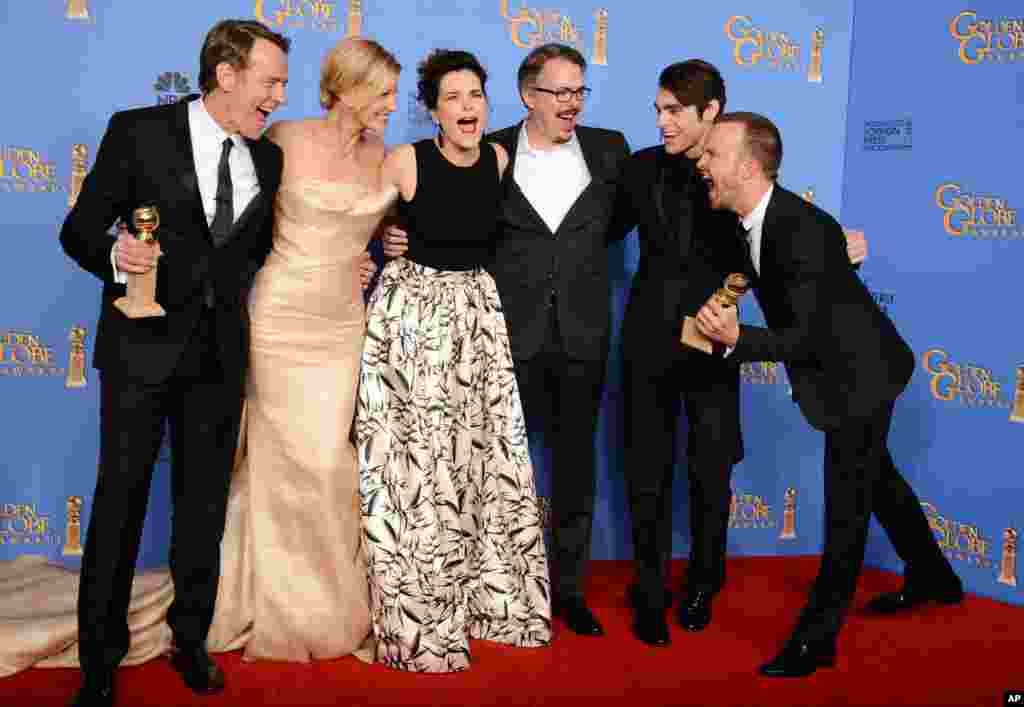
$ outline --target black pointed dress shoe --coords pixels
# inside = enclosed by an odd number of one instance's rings
[[[670,644],[668,627],[665,617],[665,610],[659,609],[638,608],[635,612],[633,627],[634,635],[642,642],[655,647],[664,647]]]
[[[114,703],[114,697],[113,676],[108,674],[93,676],[86,676],[80,689],[71,703],[69,707],[112,707]]]
[[[554,608],[555,615],[562,618],[570,630],[577,634],[587,636],[604,636],[604,629],[582,599],[575,599],[557,603]]]
[[[834,666],[836,654],[834,641],[813,642],[798,640],[791,640],[777,657],[770,662],[761,666],[759,672],[766,677],[803,677],[813,674],[818,668]]]
[[[930,603],[936,603],[942,605],[952,605],[961,603],[964,597],[962,586],[958,583],[947,588],[940,590],[921,591],[906,587],[899,591],[884,593],[872,599],[865,608],[868,612],[878,614],[895,614],[909,611],[919,606]]]
[[[680,605],[678,617],[681,626],[690,631],[700,631],[707,627],[711,620],[711,604],[712,596],[709,592],[699,591],[688,596],[684,602]]]
[[[177,651],[171,657],[171,662],[173,666],[181,675],[186,686],[198,694],[215,694],[224,690],[225,682],[224,674],[209,656],[205,648],[196,649]]]

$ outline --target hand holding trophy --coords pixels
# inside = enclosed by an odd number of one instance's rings
[[[127,318],[165,317],[166,312],[155,300],[157,270],[159,252],[152,268],[143,273],[127,273],[127,294],[113,303]],[[145,243],[155,249],[159,247],[153,232],[159,227],[160,221],[159,212],[155,206],[144,206],[133,210],[133,222],[137,232],[136,239]]]
[[[713,296],[722,307],[736,307],[738,300],[749,290],[749,279],[741,273],[731,273],[725,280],[722,288],[716,291]],[[684,318],[680,340],[683,345],[700,350],[711,355],[713,349],[712,342],[698,330],[695,318],[688,316]]]

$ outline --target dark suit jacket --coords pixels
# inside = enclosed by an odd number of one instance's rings
[[[248,358],[248,322],[245,299],[249,285],[270,249],[272,204],[280,182],[282,159],[281,149],[265,138],[248,142],[261,190],[243,214],[237,216],[231,236],[215,249],[202,207],[194,165],[186,102],[119,112],[112,117],[77,202],[64,223],[59,239],[66,253],[83,268],[103,280],[101,310],[97,328],[94,367],[153,384],[169,378],[193,332],[204,305],[204,282],[211,281],[216,293],[216,335],[220,359],[225,371],[234,371],[244,380]],[[159,260],[156,298],[166,311],[166,317],[130,320],[112,305],[115,300],[125,294],[126,286],[114,283],[110,255],[113,240],[107,231],[118,216],[130,224],[133,209],[144,204],[156,204],[161,218],[156,234],[164,254]]]
[[[548,323],[547,299],[553,286],[557,294],[557,313],[566,352],[573,358],[590,361],[602,361],[606,358],[610,331],[610,286],[607,245],[621,170],[630,153],[622,132],[578,126],[576,132],[592,180],[571,208],[555,233],[551,231],[527,199],[514,179],[516,152],[522,123],[489,135],[486,139],[502,144],[510,158],[504,179],[505,194],[501,211],[493,261],[488,269],[495,279],[508,327],[513,358],[521,361],[535,355],[543,345]]]
[[[739,241],[728,236],[735,231],[736,217],[730,213],[710,210],[706,187],[696,170],[695,161],[679,156],[666,155],[663,145],[637,151],[626,164],[617,206],[614,230],[625,233],[637,226],[640,257],[623,323],[623,355],[626,360],[643,366],[653,374],[663,371],[681,358],[686,358],[687,369],[707,376],[709,359],[704,353],[681,347],[679,338],[683,316],[693,315],[723,283],[729,273],[743,271],[744,260]],[[725,369],[720,361],[716,368]]]
[[[914,354],[850,266],[841,227],[830,215],[776,184],[765,215],[760,250],[760,275],[752,284],[769,328],[741,325],[739,338],[732,356],[739,361],[784,361],[793,387],[793,396],[808,421],[822,431],[841,426],[845,420],[866,417],[897,398],[909,382],[914,366]]]

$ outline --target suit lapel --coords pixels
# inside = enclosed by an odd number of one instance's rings
[[[177,182],[188,196],[193,210],[192,219],[201,229],[201,233],[207,241],[212,243],[212,239],[203,209],[195,167],[195,161],[188,118],[188,106],[191,100],[200,100],[198,96],[178,102],[174,116],[175,125],[172,134],[177,148],[169,158],[171,162],[170,169]]]
[[[514,129],[510,130],[511,138],[502,144],[509,156],[509,160],[504,177],[505,185],[505,196],[503,206],[505,217],[510,222],[522,225],[531,229],[552,232],[523,192],[515,178],[515,169],[520,131],[526,128],[521,121]]]
[[[251,200],[244,211],[235,219],[228,236],[221,245],[222,246],[232,240],[245,228],[247,223],[252,219],[254,214],[261,213],[266,205],[267,195],[276,192],[277,187],[276,180],[263,139],[257,141],[245,138],[255,168],[260,190]]]

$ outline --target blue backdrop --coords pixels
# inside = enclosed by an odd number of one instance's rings
[[[623,130],[634,150],[659,141],[652,107],[659,70],[674,61],[701,56],[719,66],[726,78],[730,108],[762,111],[779,123],[786,145],[781,182],[867,234],[872,251],[862,275],[918,353],[919,369],[897,409],[891,443],[897,462],[920,492],[936,531],[970,590],[1020,604],[1013,550],[1022,496],[1010,456],[1024,429],[1010,420],[1024,355],[1024,335],[1013,313],[1014,263],[1024,247],[1015,208],[1021,189],[1012,154],[1024,128],[1019,106],[1024,95],[1024,14],[1008,0],[988,0],[972,14],[946,0],[915,9],[850,0],[832,0],[826,10],[798,0],[730,0],[720,5],[581,0],[303,0],[223,0],[175,5],[135,0],[55,0],[45,3],[6,3],[0,9],[0,56],[8,68],[8,105],[0,137],[0,225],[9,254],[0,265],[0,391],[7,409],[0,437],[0,559],[35,553],[75,566],[87,521],[98,453],[98,389],[90,361],[100,285],[62,255],[56,236],[112,111],[173,100],[196,89],[199,44],[208,27],[223,17],[256,17],[293,38],[289,102],[275,117],[296,118],[318,113],[318,68],[325,51],[349,32],[377,39],[403,62],[400,105],[385,138],[394,145],[428,134],[431,125],[415,102],[415,64],[433,47],[456,47],[476,52],[490,72],[491,128],[503,127],[524,117],[515,86],[515,69],[530,47],[551,40],[575,44],[591,62],[585,123]],[[798,415],[781,365],[745,365],[743,399],[747,458],[736,470],[729,551],[735,554],[819,553],[822,541],[821,438]],[[599,494],[594,537],[595,558],[630,557],[622,452],[623,414],[618,338],[611,345],[606,396],[599,433]],[[165,565],[169,531],[167,453],[158,463],[139,565]],[[610,251],[616,332],[638,256],[635,236]],[[677,488],[676,555],[688,550],[683,463]],[[901,569],[883,535],[872,535],[868,563]],[[536,449],[541,493],[551,488],[542,449]],[[1024,419],[1024,393],[1018,393],[1017,417]],[[747,305],[744,316],[757,320],[756,307]]]

